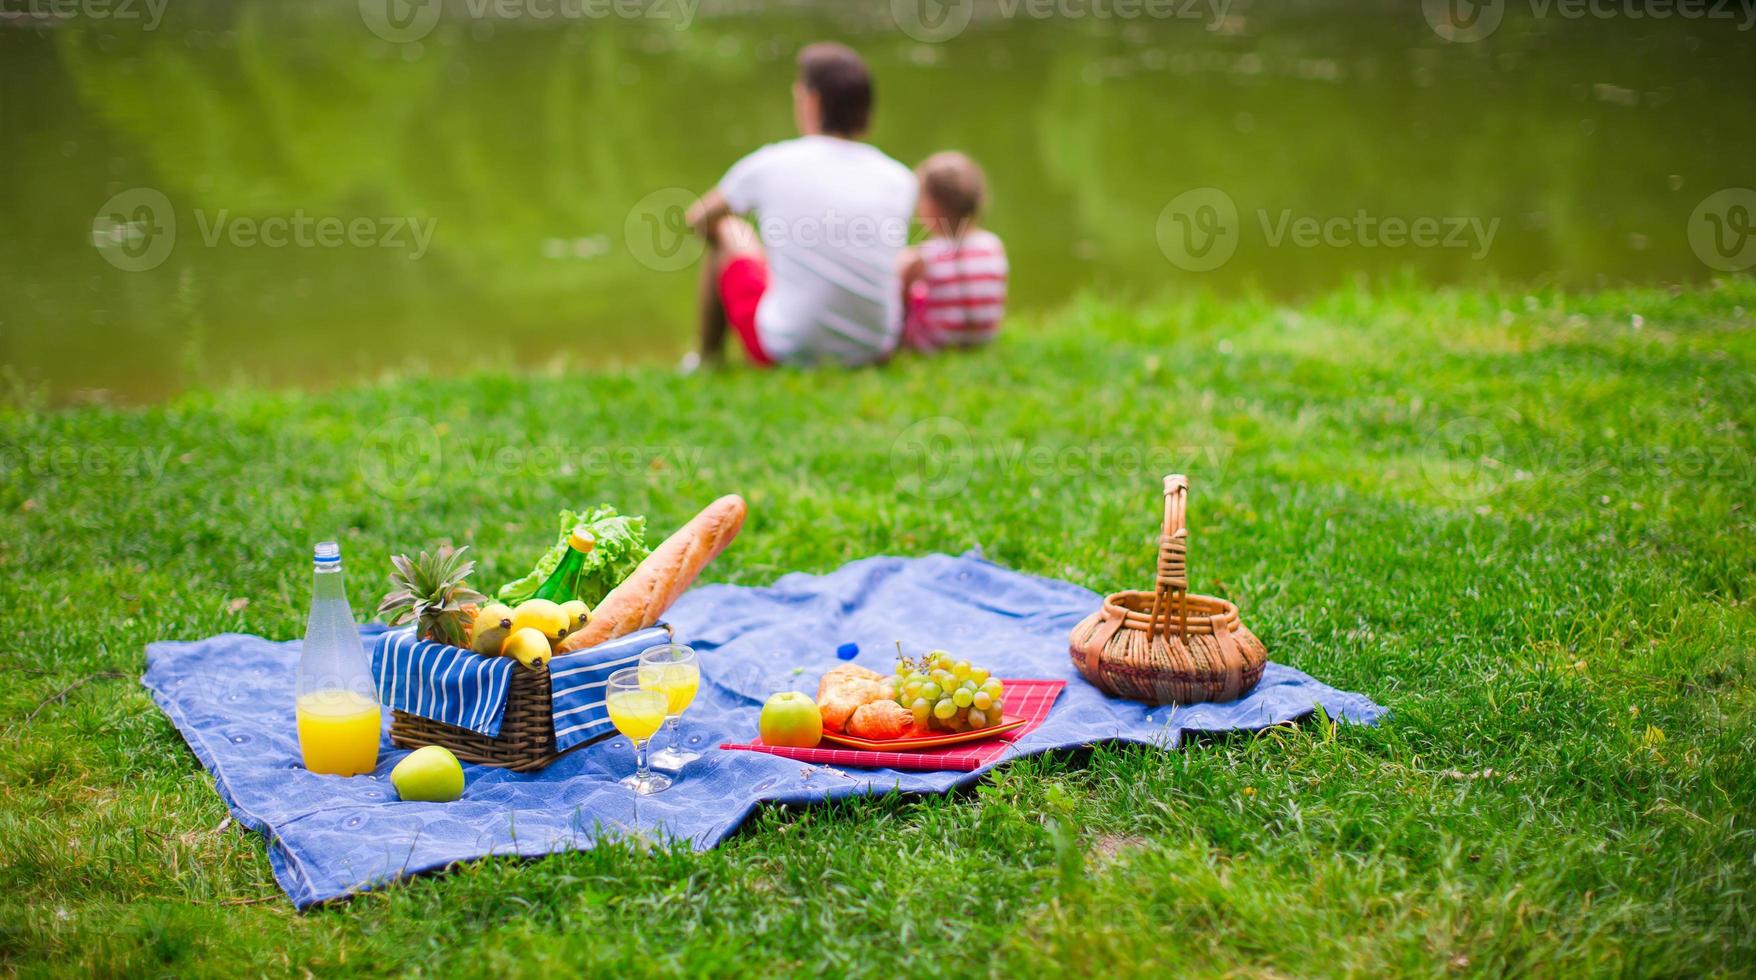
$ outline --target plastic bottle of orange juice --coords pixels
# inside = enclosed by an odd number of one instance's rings
[[[347,776],[371,772],[376,767],[381,731],[381,712],[364,647],[345,595],[338,543],[321,541],[314,549],[314,591],[298,674],[296,710],[299,741],[305,766],[312,772]]]

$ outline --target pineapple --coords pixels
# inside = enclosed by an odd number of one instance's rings
[[[384,597],[377,611],[388,616],[387,622],[393,626],[414,621],[419,638],[459,646],[468,646],[472,616],[485,597],[464,581],[474,568],[474,561],[463,558],[468,546],[456,549],[441,545],[434,553],[422,552],[414,560],[405,555],[392,556],[395,571],[388,577],[393,590]]]

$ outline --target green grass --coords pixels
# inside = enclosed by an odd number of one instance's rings
[[[112,974],[358,970],[603,976],[659,970],[888,976],[1067,973],[1749,973],[1756,968],[1756,742],[1752,608],[1756,283],[1737,280],[1694,293],[1341,291],[1292,310],[1261,301],[1083,302],[1038,322],[1016,322],[999,350],[849,374],[731,374],[683,380],[657,370],[598,376],[391,378],[326,393],[196,393],[151,409],[48,409],[26,392],[0,412],[0,605],[10,626],[0,698],[0,971]],[[744,534],[709,578],[751,584],[872,554],[981,549],[1003,564],[1104,590],[1147,582],[1162,473],[1192,475],[1192,570],[1200,588],[1236,599],[1274,657],[1392,708],[1381,728],[1308,725],[1171,752],[1113,747],[1016,763],[955,798],[874,799],[759,815],[720,849],[701,855],[621,844],[532,862],[484,861],[302,916],[278,895],[260,839],[230,824],[209,778],[137,683],[146,642],[239,630],[290,638],[302,630],[311,540],[339,533],[349,554],[355,610],[370,609],[388,553],[448,538],[478,546],[489,582],[521,573],[561,505],[609,499],[669,530],[718,492],[741,490],[753,506]]]

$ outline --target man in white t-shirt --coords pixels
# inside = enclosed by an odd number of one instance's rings
[[[918,184],[909,169],[860,139],[869,127],[873,90],[869,69],[855,52],[843,45],[822,43],[807,46],[798,57],[799,75],[793,86],[794,115],[801,137],[762,147],[734,164],[721,181],[690,208],[689,221],[708,242],[701,285],[700,363],[713,364],[722,360],[728,326],[737,333],[752,362],[760,365],[830,363],[856,365],[884,361],[896,347],[901,327],[900,291],[896,255],[906,244]],[[741,215],[755,215],[759,239]]]

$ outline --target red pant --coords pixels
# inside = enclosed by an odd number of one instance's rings
[[[768,284],[769,272],[765,257],[760,254],[740,254],[730,259],[722,270],[718,282],[719,297],[730,327],[737,333],[752,363],[767,366],[775,363],[762,348],[756,327],[756,316],[760,300]]]

